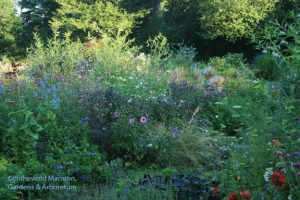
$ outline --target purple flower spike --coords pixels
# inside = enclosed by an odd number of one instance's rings
[[[120,116],[120,112],[114,112],[114,116],[115,118],[119,118]]]
[[[275,154],[278,158],[279,157],[283,156],[283,152],[281,151],[276,151]]]
[[[293,165],[294,168],[300,168],[300,162],[294,162]]]
[[[129,124],[132,124],[136,121],[134,120],[136,119],[132,118],[130,119],[129,120]]]
[[[147,123],[148,120],[146,116],[142,116],[140,119],[140,122],[144,124]]]
[[[0,86],[0,94],[3,94],[3,87],[1,83]]]
[[[56,169],[60,170],[64,168],[64,166],[60,164],[61,165],[56,165],[55,168]]]

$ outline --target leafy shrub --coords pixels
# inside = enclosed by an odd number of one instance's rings
[[[271,56],[266,54],[262,54],[255,57],[252,63],[252,67],[255,71],[256,76],[260,77],[258,78],[263,78],[269,80],[274,80],[278,75],[277,63],[274,57]]]
[[[201,13],[200,20],[203,25],[203,29],[206,34],[206,37],[211,38],[224,37],[228,40],[235,41],[240,38],[250,35],[258,24],[267,17],[270,12],[274,9],[276,4],[279,0],[259,0],[253,1],[243,0],[238,3],[240,4],[235,4],[235,2],[231,0],[222,1],[220,0],[207,0],[200,3],[200,9]]]
[[[43,43],[38,36],[35,37],[36,41],[35,46],[30,49],[28,57],[29,64],[30,68],[33,72],[32,73],[38,77],[44,77],[45,74],[56,76],[61,75],[67,76],[71,74],[75,71],[80,64],[85,60],[84,53],[84,46],[79,41],[75,42],[71,42],[69,35],[66,34],[64,39],[60,40],[56,32],[54,38],[49,40],[47,44]]]

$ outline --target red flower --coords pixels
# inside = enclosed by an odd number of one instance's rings
[[[285,177],[282,173],[276,172],[272,174],[270,178],[272,183],[279,189],[283,189],[285,187],[286,183]]]
[[[227,200],[239,200],[237,193],[231,193],[228,198]]]
[[[240,195],[244,198],[243,199],[247,200],[251,200],[251,193],[248,191],[242,191],[241,193],[240,191]]]

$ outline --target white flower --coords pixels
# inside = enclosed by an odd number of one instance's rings
[[[232,108],[239,109],[243,107],[239,105],[235,105],[236,106],[232,106],[234,107]]]
[[[270,177],[273,173],[272,169],[273,170],[272,168],[266,168],[266,171],[264,175],[263,175],[266,182],[268,182],[270,178]]]

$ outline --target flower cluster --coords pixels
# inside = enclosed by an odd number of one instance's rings
[[[227,199],[228,200],[251,200],[251,193],[248,191],[241,191],[243,192],[235,193],[231,193]]]
[[[49,101],[52,106],[56,109],[60,106],[61,102],[61,100],[57,95],[60,89],[60,83],[55,84],[50,87],[48,87],[49,85],[49,77],[46,77],[44,81],[40,81],[39,84],[40,87],[39,88],[38,92],[36,92],[34,93],[34,97],[40,97],[46,100],[47,101]]]
[[[146,124],[148,121],[148,117],[146,115],[142,115],[144,116],[141,116],[139,121],[143,124]],[[120,118],[121,114],[121,113],[116,111],[115,113],[114,111],[114,118],[116,118],[116,119]],[[128,123],[130,124],[134,124],[135,122],[135,118],[129,118]]]

